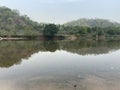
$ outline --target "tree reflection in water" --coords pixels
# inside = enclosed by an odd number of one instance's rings
[[[120,42],[116,41],[96,41],[90,40],[86,41],[84,40],[68,41],[54,41],[51,40],[47,41],[0,41],[0,67],[5,67],[7,68],[13,66],[15,64],[19,64],[21,63],[23,58],[26,59],[24,58],[29,58],[31,55],[40,51],[43,52],[49,51],[51,52],[55,52],[57,50],[63,50],[74,53],[81,55],[95,54],[96,55],[109,53],[111,51],[120,49]]]

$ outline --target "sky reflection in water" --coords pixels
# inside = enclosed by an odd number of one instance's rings
[[[0,48],[1,50],[0,55],[4,55],[7,53],[8,57],[5,58],[5,56],[0,56],[0,90],[75,90],[74,85],[77,85],[76,89],[79,90],[119,90],[120,88],[120,60],[119,62],[120,54],[120,44],[118,43],[110,44],[109,46],[109,42],[102,42],[102,44],[98,46],[96,42],[82,43],[84,46],[79,43],[82,41],[77,41],[74,45],[70,42],[68,45],[66,42],[60,42],[54,43],[55,47],[59,48],[57,49],[52,51],[52,49],[48,50],[47,44],[50,45],[53,43],[49,42],[37,42],[33,41],[21,42],[15,41],[17,42],[4,42],[0,42],[1,44]],[[9,52],[3,52],[5,51],[1,49],[6,49]],[[9,48],[4,48],[6,44],[6,46],[9,45]],[[2,47],[2,43],[5,44]],[[21,49],[18,47],[22,47]],[[15,61],[13,60],[15,57]],[[97,54],[94,53],[97,52]]]

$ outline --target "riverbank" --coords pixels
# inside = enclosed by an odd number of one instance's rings
[[[3,35],[5,36],[0,36],[0,40],[70,40],[83,39],[83,40],[86,39],[92,39],[97,41],[98,40],[120,40],[120,36],[118,35],[119,36],[114,35],[110,36],[101,36],[95,35],[97,36],[87,35],[78,35],[80,36],[74,35],[58,35],[53,37],[49,36],[46,37],[42,35],[26,35],[28,36],[24,35]]]
[[[3,35],[5,36],[0,36],[0,40],[42,40],[49,39],[58,40],[65,39],[65,37],[63,36],[59,36],[49,37],[45,37],[41,35],[32,35],[34,36],[28,35],[29,36],[21,35],[13,35],[7,36],[9,35]]]

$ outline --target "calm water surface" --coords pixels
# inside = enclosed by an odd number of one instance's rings
[[[93,41],[89,40],[85,41],[79,40],[75,40],[77,41],[0,41],[0,90],[120,90],[120,42],[118,41]],[[76,85],[76,88],[73,86]]]

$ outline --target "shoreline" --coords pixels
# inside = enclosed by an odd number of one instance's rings
[[[49,37],[41,36],[37,36],[33,35],[35,36],[32,36],[28,35],[30,36],[17,35],[12,35],[10,36],[0,36],[0,40],[49,40],[49,39],[53,40],[51,39],[56,40],[61,40],[65,39],[65,36],[59,36]]]
[[[97,41],[100,40],[120,40],[120,36],[97,36],[99,35],[95,36],[86,36],[88,35],[84,36],[68,35],[63,35],[65,36],[61,35],[52,37],[50,36],[48,37],[40,35],[27,35],[29,36],[21,35],[11,35],[7,36],[9,35],[3,35],[5,36],[0,36],[0,41],[5,40],[69,40],[84,39],[93,39]]]

